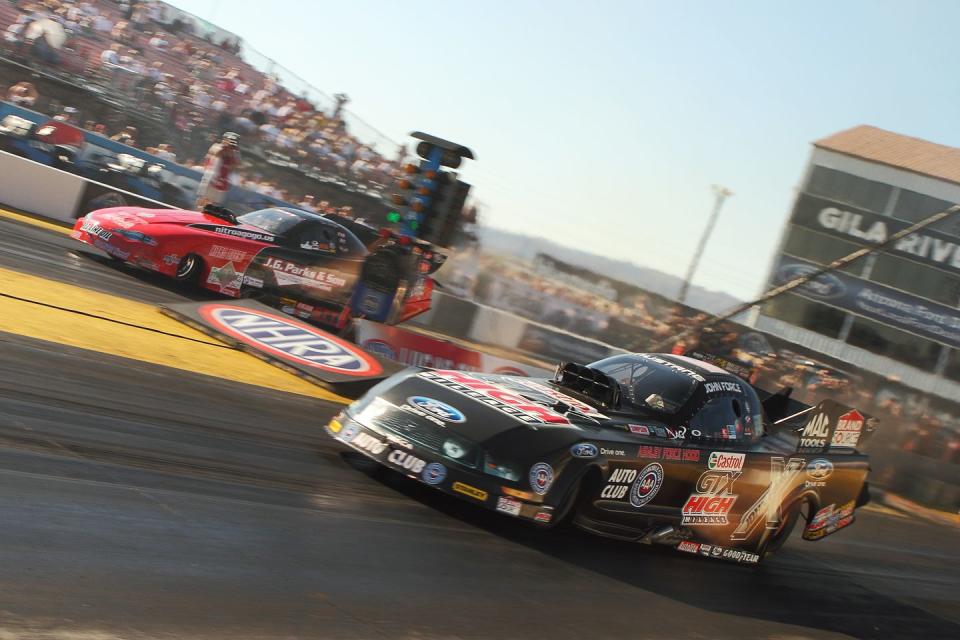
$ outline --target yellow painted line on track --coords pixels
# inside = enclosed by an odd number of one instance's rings
[[[18,272],[0,268],[0,293],[34,302],[27,302],[0,295],[0,331],[202,374],[214,377],[313,397],[346,404],[349,400],[218,341],[163,314],[154,306]],[[56,309],[41,304],[61,307]]]
[[[2,209],[0,209],[0,218],[8,219],[53,231],[67,235],[71,234],[72,228],[64,225],[39,219],[34,217]]]

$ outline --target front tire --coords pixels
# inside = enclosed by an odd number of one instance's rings
[[[195,254],[187,254],[182,258],[177,267],[174,277],[175,280],[186,283],[197,283],[203,268],[203,260]]]

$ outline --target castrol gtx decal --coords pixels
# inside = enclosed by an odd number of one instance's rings
[[[382,371],[381,365],[373,358],[348,342],[287,317],[263,311],[225,304],[211,303],[198,308],[198,313],[216,329],[258,350],[283,360],[338,374],[361,376],[376,375]]]
[[[563,415],[547,407],[534,403],[515,392],[507,388],[488,381],[459,371],[448,370],[422,371],[418,376],[475,400],[526,423],[543,423],[569,425],[569,420]]]

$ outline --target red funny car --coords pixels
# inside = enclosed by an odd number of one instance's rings
[[[274,207],[237,216],[219,207],[207,207],[203,212],[133,207],[118,207],[94,211],[76,221],[72,237],[107,252],[112,258],[186,282],[192,282],[214,292],[236,298],[255,295],[293,315],[341,329],[353,315],[391,323],[400,322],[429,309],[433,282],[428,276],[446,259],[427,244],[400,238],[346,218],[327,217],[292,208]]]

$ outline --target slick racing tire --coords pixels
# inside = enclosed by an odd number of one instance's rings
[[[198,281],[203,268],[203,260],[195,254],[186,254],[180,261],[175,272],[174,279],[180,282],[195,283]]]
[[[765,559],[773,555],[782,548],[794,529],[800,517],[804,502],[791,505],[781,526],[767,537],[761,544],[759,554],[761,563]]]

